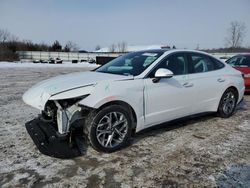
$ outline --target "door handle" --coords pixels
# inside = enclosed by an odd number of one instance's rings
[[[220,82],[224,82],[225,80],[226,79],[218,78],[217,81]]]
[[[187,82],[182,85],[185,87],[193,87],[193,85],[194,84],[190,83]]]

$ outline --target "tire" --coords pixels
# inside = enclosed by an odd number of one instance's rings
[[[232,88],[228,88],[223,94],[220,101],[217,113],[219,117],[226,118],[230,117],[234,112],[237,104],[237,92],[236,90]]]
[[[127,145],[128,141],[131,136],[132,128],[132,119],[129,112],[125,107],[118,105],[110,105],[98,111],[94,111],[90,112],[90,113],[86,119],[84,127],[84,133],[87,137],[91,145],[95,150],[108,153],[116,151],[123,147]]]

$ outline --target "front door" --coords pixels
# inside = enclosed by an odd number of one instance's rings
[[[154,125],[160,123],[178,118],[192,114],[192,110],[193,96],[192,97],[193,89],[193,85],[189,82],[188,73],[188,67],[186,55],[183,53],[177,53],[169,56],[164,59],[150,74],[148,78],[144,79],[145,87],[145,94],[144,92],[145,100],[145,125],[148,126]],[[166,68],[172,71],[175,75],[171,78],[162,78],[159,82],[155,83],[152,80],[155,73],[159,68]]]

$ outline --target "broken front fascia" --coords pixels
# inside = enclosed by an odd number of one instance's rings
[[[69,132],[70,125],[75,121],[83,118],[82,114],[81,116],[81,110],[83,109],[76,104],[75,104],[65,109],[62,108],[60,104],[56,101],[54,101],[58,109],[57,110],[57,121],[58,131],[60,134],[64,134]]]

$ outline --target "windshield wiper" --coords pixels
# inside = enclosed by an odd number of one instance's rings
[[[113,72],[101,71],[95,71],[97,72],[111,74],[120,75],[124,75],[124,73],[117,73]],[[128,76],[127,74],[126,76]]]
[[[123,73],[123,75],[128,76],[133,76],[129,73]]]

